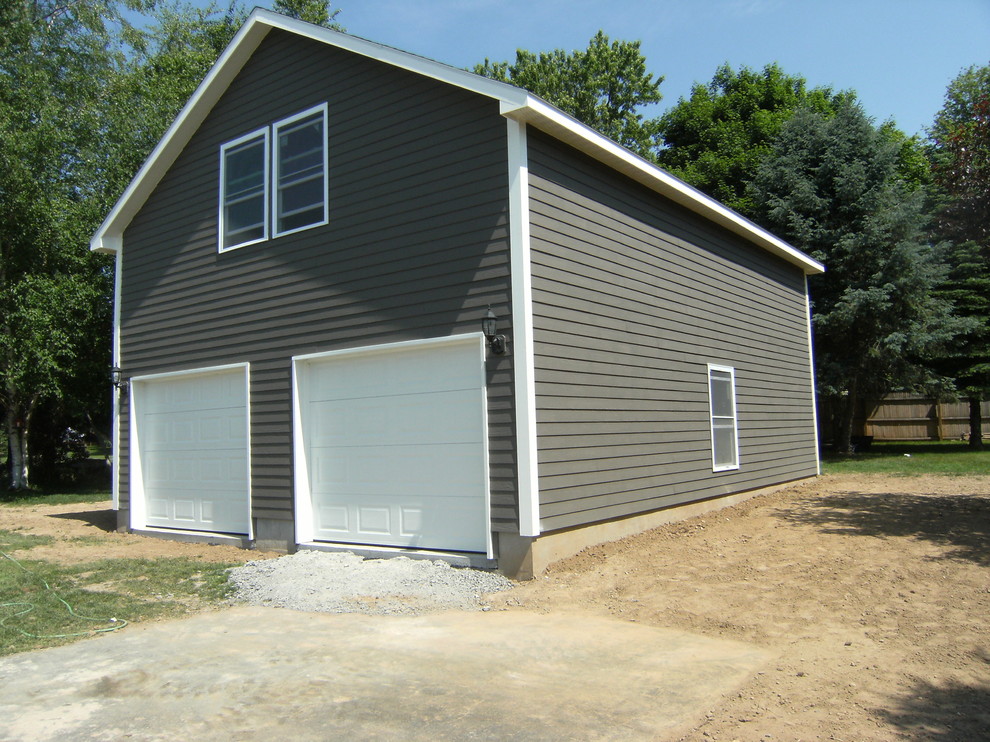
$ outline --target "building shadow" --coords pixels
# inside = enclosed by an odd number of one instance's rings
[[[102,531],[109,533],[115,531],[117,526],[117,513],[111,508],[52,514],[48,517],[78,521]]]
[[[930,541],[946,548],[945,554],[941,558],[966,560],[990,567],[990,495],[921,495],[891,492],[885,493],[865,493],[849,491],[808,499],[798,511],[786,513],[781,517],[791,522],[815,526],[826,533],[891,537],[911,537]]]

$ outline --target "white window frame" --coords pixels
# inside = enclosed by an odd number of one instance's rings
[[[270,171],[270,139],[269,126],[253,131],[227,143],[221,144],[220,159],[219,193],[218,244],[219,252],[224,252],[268,240],[270,233],[270,184],[271,180]],[[265,207],[263,211],[263,233],[261,237],[225,246],[224,241],[226,226],[225,212],[226,208],[226,160],[227,152],[254,139],[263,139],[263,192],[262,197]]]
[[[712,364],[707,364],[707,379],[709,402],[709,418],[711,438],[712,466],[714,472],[737,470],[740,468],[738,424],[737,401],[735,382],[735,371],[734,367]],[[713,372],[727,373],[729,377],[729,384],[731,392],[731,399],[732,413],[731,417],[715,415],[712,387]],[[715,425],[716,419],[723,420],[731,420],[733,436],[732,448],[733,462],[728,464],[717,464]]]
[[[329,220],[328,167],[328,104],[324,103],[310,108],[274,123],[272,127],[273,144],[271,158],[270,177],[271,221],[273,232],[273,238],[291,234],[327,224]],[[290,126],[300,120],[311,117],[316,114],[322,114],[323,141],[322,154],[322,175],[323,215],[321,220],[288,230],[278,231],[279,216],[278,209],[278,198],[279,194],[278,179],[280,150],[279,143],[279,133],[281,129]]]

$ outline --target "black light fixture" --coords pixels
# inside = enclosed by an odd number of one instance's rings
[[[500,355],[505,354],[506,350],[506,341],[505,336],[497,333],[497,323],[498,319],[489,305],[486,317],[482,321],[482,327],[483,333],[488,342],[488,345],[493,354]]]
[[[114,387],[120,391],[126,391],[128,387],[129,383],[123,376],[121,369],[117,366],[113,366],[110,371],[110,380]]]

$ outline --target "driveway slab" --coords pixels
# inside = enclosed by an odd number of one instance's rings
[[[175,621],[139,626],[68,646],[0,659],[0,740],[233,740],[249,742],[287,737],[295,740],[609,740],[670,739],[699,720],[721,696],[737,688],[769,659],[769,653],[750,645],[587,615],[514,612],[450,613],[413,617],[317,614],[259,607],[240,607]]]

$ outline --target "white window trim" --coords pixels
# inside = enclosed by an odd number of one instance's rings
[[[272,126],[273,145],[271,149],[270,180],[270,209],[273,238],[292,234],[313,228],[325,225],[329,222],[328,163],[328,103],[323,103],[276,122]],[[278,189],[276,181],[278,170],[279,146],[279,130],[300,120],[318,113],[322,113],[323,127],[323,216],[321,221],[284,231],[277,231],[278,219]]]
[[[711,444],[712,466],[713,472],[731,471],[740,469],[738,421],[737,403],[735,383],[735,371],[734,367],[712,364],[707,364],[707,375],[706,379],[709,401],[709,423],[711,438]],[[715,418],[713,405],[711,377],[713,371],[728,373],[730,382],[731,392],[733,433],[734,463],[720,465],[716,463],[716,445],[714,419]]]
[[[268,240],[270,233],[270,210],[267,206],[270,202],[270,138],[269,127],[263,127],[221,145],[220,158],[220,171],[218,189],[218,247],[220,253]],[[266,207],[263,214],[263,233],[262,237],[224,247],[225,221],[224,215],[225,209],[225,199],[226,151],[254,139],[262,138],[264,145],[263,161],[264,173],[264,186],[263,201]]]

